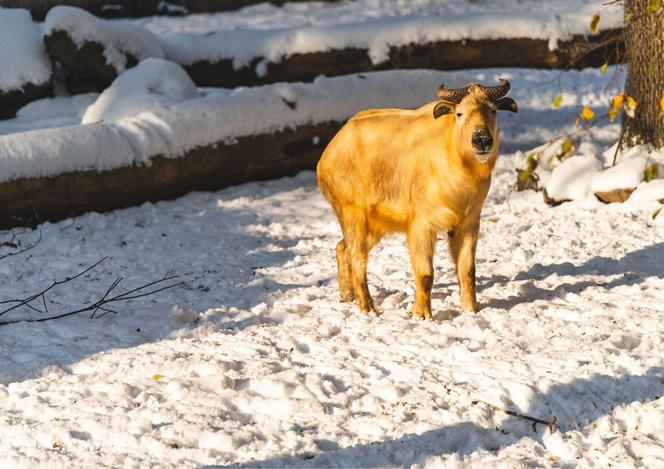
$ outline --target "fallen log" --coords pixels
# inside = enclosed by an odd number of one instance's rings
[[[217,62],[201,61],[183,66],[198,86],[223,87],[253,86],[279,82],[311,81],[319,75],[336,76],[365,72],[393,69],[418,69],[451,70],[493,67],[517,67],[555,69],[598,67],[605,63],[613,64],[624,61],[624,44],[621,30],[607,30],[592,36],[574,36],[571,40],[560,42],[557,49],[550,51],[548,40],[523,38],[452,41],[439,41],[426,44],[413,44],[391,47],[388,60],[376,64],[371,61],[367,50],[353,48],[310,53],[293,54],[278,62],[267,62],[262,58],[254,58],[247,66],[235,69],[232,59],[224,59]],[[66,31],[58,30],[44,37],[46,47],[53,60],[62,63],[71,73],[68,84],[72,93],[103,90],[117,75],[117,71],[106,63],[103,44],[86,40],[79,48]],[[127,54],[127,69],[137,63],[136,58]],[[259,63],[263,73],[259,74],[255,71]]]
[[[293,175],[300,171],[314,168],[325,146],[341,126],[342,122],[328,122],[314,125],[306,125],[269,134],[236,138],[234,143],[221,142],[197,148],[188,152],[180,158],[153,157],[149,166],[129,166],[102,172],[95,171],[67,173],[52,177],[19,179],[0,183],[0,230],[19,226],[34,226],[45,221],[57,221],[91,211],[104,212],[149,202],[174,199],[195,190],[216,190],[245,182],[271,179]]]
[[[391,47],[387,61],[375,64],[370,59],[367,50],[353,48],[320,52],[296,54],[283,58],[280,62],[267,62],[262,58],[255,58],[245,67],[234,69],[232,59],[225,59],[217,62],[201,61],[183,66],[198,86],[230,87],[259,85],[277,82],[310,81],[320,75],[333,76],[392,69],[420,69],[451,70],[500,67],[517,67],[551,69],[581,69],[589,67],[598,67],[605,63],[614,64],[625,61],[625,50],[621,29],[604,30],[599,34],[591,36],[578,35],[567,41],[560,42],[557,49],[549,50],[549,40],[524,38],[448,41],[439,41],[426,44],[413,44]],[[261,73],[255,72],[260,63]]]

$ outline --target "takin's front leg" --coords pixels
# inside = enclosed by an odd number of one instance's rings
[[[437,237],[435,232],[427,227],[414,225],[409,228],[407,235],[408,246],[413,267],[416,286],[416,293],[411,315],[416,318],[425,319],[432,319],[431,304],[431,292],[433,284],[433,256]]]
[[[476,223],[458,228],[454,233],[450,234],[449,239],[449,245],[451,254],[456,266],[460,292],[460,301],[462,311],[470,311],[475,312],[478,310],[476,298],[475,259],[479,228],[479,220]]]

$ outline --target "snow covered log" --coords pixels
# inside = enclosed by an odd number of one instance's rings
[[[325,52],[297,53],[284,58],[276,63],[263,58],[253,58],[246,66],[234,68],[234,59],[224,59],[214,62],[204,60],[183,66],[198,86],[226,87],[249,86],[286,81],[312,81],[317,75],[333,76],[372,71],[394,69],[420,69],[453,70],[476,68],[507,67],[517,67],[555,69],[598,67],[606,62],[613,64],[624,61],[624,44],[620,29],[606,30],[595,36],[575,35],[569,40],[559,42],[558,48],[551,50],[548,39],[516,38],[507,38],[472,40],[450,40],[390,47],[387,60],[374,64],[367,49],[353,48],[338,49]]]
[[[126,68],[147,57],[164,57],[183,66],[198,86],[230,87],[258,85],[277,82],[310,81],[320,75],[333,76],[387,69],[427,69],[448,70],[495,67],[580,68],[618,62],[622,59],[621,18],[610,16],[605,19],[605,29],[587,37],[587,23],[579,20],[580,11],[574,9],[563,12],[556,18],[531,12],[503,14],[409,15],[401,17],[374,18],[370,20],[318,26],[301,25],[268,29],[240,28],[224,29],[213,32],[164,32],[158,37],[141,26],[122,22],[104,21],[80,9],[69,7],[56,7],[49,12],[45,24],[45,42],[53,59],[67,66],[75,81],[97,83],[100,90]]]
[[[356,76],[330,78],[320,77],[312,83],[276,84],[262,87],[215,91],[200,97],[187,75],[175,64],[159,59],[148,59],[124,73],[88,108],[83,117],[85,124],[0,135],[0,226],[34,223],[38,220],[54,220],[87,211],[104,211],[145,202],[177,197],[190,191],[215,189],[248,181],[280,177],[313,168],[327,142],[346,119],[362,109],[392,105],[412,108],[434,99],[436,86],[444,81],[453,85],[467,82],[469,77],[462,72],[448,73],[429,71],[392,71]],[[146,87],[154,91],[145,96]]]
[[[235,143],[221,142],[190,150],[182,158],[152,157],[149,166],[139,165],[126,166],[107,171],[77,171],[50,177],[24,178],[0,183],[0,229],[22,226],[32,226],[45,221],[56,221],[91,211],[100,212],[180,197],[191,191],[215,190],[249,181],[265,180],[293,175],[302,170],[314,168],[326,144],[341,126],[341,122],[328,122],[311,125],[306,125],[269,134],[241,137]]]
[[[49,13],[45,22],[44,44],[51,58],[65,66],[70,73],[67,85],[75,84],[73,92],[84,92],[104,89],[123,71],[134,66],[141,60],[153,57],[162,58],[164,53],[158,38],[146,29],[131,24],[107,22],[99,19],[85,11],[77,8],[63,6],[54,8]]]

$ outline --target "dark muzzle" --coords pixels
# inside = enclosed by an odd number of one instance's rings
[[[471,141],[475,151],[480,154],[488,153],[492,149],[493,143],[493,139],[490,133],[487,129],[483,128],[477,128],[473,133]]]

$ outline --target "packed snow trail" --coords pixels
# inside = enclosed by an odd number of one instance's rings
[[[478,253],[479,314],[458,314],[458,289],[443,241],[438,248],[433,296],[434,321],[421,322],[407,317],[414,292],[407,252],[400,235],[386,240],[370,254],[369,283],[381,315],[362,315],[356,306],[337,302],[334,251],[340,230],[310,171],[289,179],[244,185],[216,193],[192,194],[179,200],[42,225],[42,239],[32,251],[0,261],[4,298],[24,297],[54,279],[73,274],[107,254],[110,259],[75,285],[64,285],[52,295],[51,311],[94,299],[122,274],[128,287],[171,273],[181,274],[187,286],[131,305],[95,321],[82,316],[45,324],[18,324],[0,329],[0,466],[74,467],[123,466],[196,467],[202,465],[349,466],[470,465],[481,466],[632,465],[664,465],[664,327],[661,320],[664,309],[664,224],[651,220],[652,209],[630,210],[586,202],[547,208],[534,193],[508,194],[516,158],[501,158],[484,214]],[[474,399],[544,418],[559,417],[556,432],[498,413]]]

